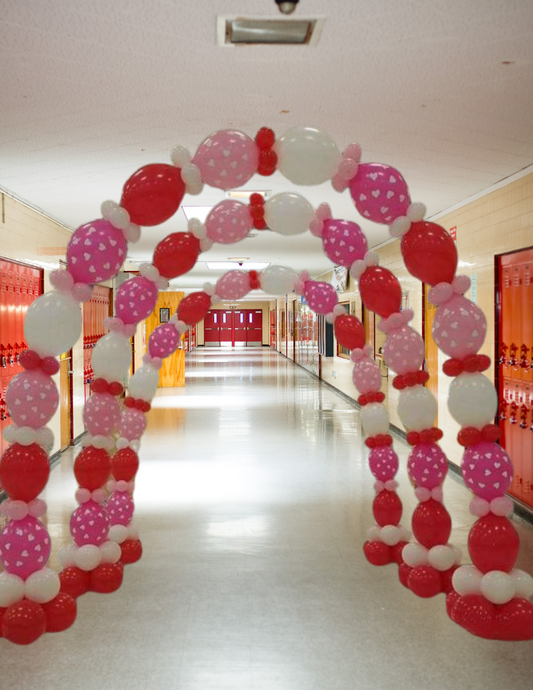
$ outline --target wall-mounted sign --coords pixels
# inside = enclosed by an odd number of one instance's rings
[[[456,226],[452,226],[454,227],[450,228],[449,233],[452,238],[456,243],[457,239],[457,228]]]
[[[336,266],[333,270],[333,274],[332,278],[331,283],[337,293],[341,293],[345,292],[347,284],[348,272],[348,268],[344,266]]]
[[[159,313],[160,311],[159,315],[160,323],[168,323],[170,320],[170,308],[160,308]]]

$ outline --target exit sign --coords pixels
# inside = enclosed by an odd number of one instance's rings
[[[456,226],[452,226],[454,227],[450,228],[449,233],[454,241],[456,242],[457,238],[457,228]]]

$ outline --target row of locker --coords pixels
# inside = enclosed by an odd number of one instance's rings
[[[206,314],[204,321],[204,341],[206,346],[234,347],[245,346],[262,346],[263,313],[261,309],[237,309],[233,310],[213,309]]]
[[[533,250],[526,250],[500,257],[499,276],[500,286],[501,322],[499,344],[499,363],[502,369],[503,376],[524,381],[533,382]]]

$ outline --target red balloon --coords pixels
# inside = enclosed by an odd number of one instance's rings
[[[429,549],[436,545],[447,544],[451,533],[452,526],[451,519],[446,509],[443,504],[433,499],[419,503],[412,516],[412,528],[415,538],[424,546]]]
[[[198,258],[200,251],[200,243],[198,239],[190,233],[173,233],[169,235],[156,246],[153,256],[153,264],[159,271],[160,275],[168,279],[174,278],[189,272],[194,266]]]
[[[127,539],[120,544],[122,554],[120,559],[123,564],[131,564],[139,561],[142,556],[143,551],[142,544],[140,540]]]
[[[335,336],[338,342],[344,347],[350,350],[359,349],[363,347],[365,343],[365,331],[364,326],[359,319],[352,315],[345,314],[336,319],[334,325]]]
[[[3,607],[0,607],[0,638],[3,637],[2,627],[2,623],[4,615],[7,609]]]
[[[468,540],[468,548],[473,563],[481,572],[485,573],[493,570],[510,571],[515,564],[519,548],[519,536],[513,524],[506,517],[489,514],[477,520],[471,529]]]
[[[493,639],[513,641],[529,640],[533,639],[533,603],[523,598],[515,598],[507,603],[497,607],[496,620],[496,626],[497,634]]]
[[[408,588],[417,596],[424,598],[429,598],[441,593],[441,581],[439,572],[430,565],[421,565],[413,568],[408,579]]]
[[[380,526],[391,525],[398,525],[401,519],[402,513],[402,503],[395,491],[384,490],[375,496],[373,503],[373,513],[376,521]]]
[[[393,273],[387,269],[379,266],[369,266],[360,277],[359,282],[359,287],[362,300],[366,308],[385,318],[392,314],[400,311],[402,295],[400,283]]]
[[[117,591],[121,586],[123,579],[123,566],[120,562],[113,564],[100,564],[97,568],[90,572],[91,590],[98,593],[111,593]]]
[[[150,164],[140,168],[125,183],[120,204],[127,210],[130,215],[131,222],[144,226],[152,226],[160,224],[172,217],[179,207],[186,190],[185,185],[181,178],[181,169],[165,164]]]
[[[50,466],[47,454],[39,445],[35,444],[25,446],[15,443],[6,450],[0,463],[0,482],[10,499],[28,502],[36,498],[46,485],[50,472]]]
[[[195,324],[202,321],[211,307],[211,299],[209,295],[204,292],[195,292],[184,298],[179,304],[177,313],[178,319],[189,325]]]
[[[61,587],[61,591],[73,598],[77,598],[90,590],[90,576],[89,572],[80,569],[74,566],[69,566],[59,573]]]
[[[405,563],[401,563],[399,567],[398,572],[400,582],[405,588],[409,589],[409,585],[408,583],[409,577],[413,569],[413,568],[409,566]]]
[[[454,565],[449,569],[445,571],[440,571],[441,585],[441,591],[447,594],[454,591],[452,581],[453,575],[458,566]]]
[[[403,565],[403,560],[402,553],[403,549],[408,542],[402,541],[391,547],[391,556],[393,561],[399,565]]]
[[[15,644],[24,645],[30,644],[37,640],[46,630],[46,621],[44,612],[42,606],[35,602],[23,598],[22,600],[8,607],[5,612],[2,621],[2,630],[4,637]]]
[[[369,563],[376,566],[381,566],[389,564],[391,562],[390,547],[382,542],[374,541],[366,541],[363,547],[364,553]]]
[[[401,250],[406,267],[411,274],[423,282],[433,285],[443,282],[450,283],[455,275],[458,262],[458,257],[456,245],[448,232],[437,224],[425,221],[412,223],[410,230],[402,237]]]
[[[452,615],[454,607],[461,595],[460,595],[453,589],[446,595],[446,610],[449,617],[453,620]]]
[[[117,481],[123,480],[128,482],[133,480],[139,468],[139,459],[137,453],[130,448],[124,448],[117,451],[111,458],[111,471],[113,478]]]
[[[77,605],[75,599],[64,592],[60,592],[54,599],[49,602],[42,605],[46,620],[46,632],[61,632],[71,627],[75,621],[77,613]]]
[[[451,609],[451,619],[466,630],[475,635],[489,639],[493,639],[496,610],[496,606],[480,595],[468,595],[458,597]]]
[[[80,487],[85,488],[92,491],[102,487],[109,478],[111,466],[111,460],[108,452],[104,449],[99,449],[93,446],[86,446],[76,458],[74,465],[74,475]]]

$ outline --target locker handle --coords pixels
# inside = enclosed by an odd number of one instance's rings
[[[527,418],[528,408],[523,404],[520,409],[520,428],[525,429],[527,429]]]
[[[508,349],[508,346],[503,342],[502,341],[500,348],[500,354],[499,363],[504,366],[508,366],[509,362],[508,362],[506,354]]]
[[[517,356],[518,351],[518,347],[515,343],[511,343],[510,350],[509,364],[515,368],[515,370],[519,368],[519,362]]]
[[[521,354],[520,365],[521,368],[528,372],[530,367],[530,363],[527,357],[527,354],[529,350],[525,343],[521,346],[520,350]]]

